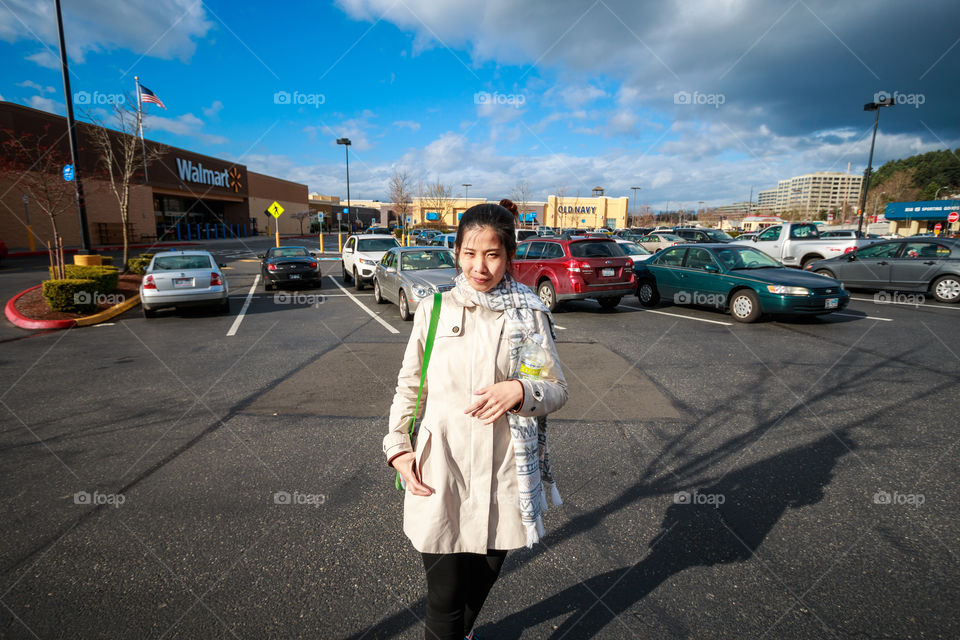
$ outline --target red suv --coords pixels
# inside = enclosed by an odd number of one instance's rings
[[[569,239],[549,238],[532,238],[519,244],[512,266],[512,274],[515,279],[535,290],[546,306],[552,311],[562,302],[576,299],[595,298],[604,309],[611,309],[617,306],[624,295],[632,295],[636,288],[633,262],[613,239],[605,238],[590,238],[578,237]]]

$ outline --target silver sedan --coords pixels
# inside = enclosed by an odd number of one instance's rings
[[[399,306],[401,318],[405,320],[411,320],[420,302],[435,293],[449,290],[453,288],[457,272],[453,253],[448,249],[440,247],[398,247],[388,251],[376,266],[374,277],[374,299],[378,304],[393,302]]]
[[[214,307],[222,313],[229,313],[229,289],[227,281],[221,269],[224,265],[218,264],[210,253],[205,251],[172,251],[155,254],[146,270],[140,285],[140,300],[144,317],[153,317],[158,308],[194,306],[200,305]]]

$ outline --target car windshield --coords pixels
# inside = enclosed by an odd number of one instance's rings
[[[370,239],[359,239],[357,247],[357,251],[373,252],[382,251],[386,251],[392,248],[400,246],[398,242],[395,238],[372,238]]]
[[[401,271],[408,271],[433,269],[454,268],[455,266],[454,255],[449,251],[408,251],[401,254]]]
[[[170,256],[154,257],[153,270],[192,270],[209,269],[213,267],[211,259],[207,256],[199,255],[189,255],[185,256]]]
[[[782,266],[781,264],[764,253],[751,247],[725,247],[714,251],[716,256],[729,270],[771,268],[777,268]]]
[[[279,258],[302,257],[309,257],[308,251],[304,248],[274,248],[269,250],[268,255],[269,258]]]
[[[627,254],[638,255],[648,255],[651,253],[638,244],[634,242],[624,242],[619,244],[621,248],[625,250]]]
[[[721,241],[730,240],[734,239],[730,235],[720,230],[706,230],[702,231],[712,240],[719,240]]]
[[[572,257],[582,258],[605,257],[616,257],[625,256],[624,252],[616,242],[599,240],[574,241],[570,245],[570,252]]]

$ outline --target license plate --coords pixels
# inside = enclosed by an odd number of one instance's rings
[[[176,288],[185,288],[193,286],[193,278],[173,278],[173,286]]]
[[[825,309],[834,309],[838,308],[839,298],[831,298],[826,300],[825,305]]]
[[[615,269],[613,268],[605,268],[601,269],[601,276],[606,277],[611,277],[615,275]]]
[[[292,279],[300,279],[300,274],[289,274],[289,278]]]

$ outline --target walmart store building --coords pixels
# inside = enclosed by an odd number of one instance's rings
[[[273,229],[273,217],[266,214],[266,210],[275,200],[285,209],[279,220],[281,233],[299,233],[300,224],[292,214],[310,210],[306,185],[250,171],[245,165],[146,140],[147,147],[160,149],[162,154],[159,160],[148,167],[146,180],[141,169],[132,180],[129,209],[129,235],[132,243],[174,240],[199,240],[252,235]],[[93,125],[77,122],[79,172],[83,183],[90,238],[92,245],[113,245],[122,241],[122,228],[118,204],[99,162],[92,135]],[[29,216],[37,247],[43,247],[53,238],[49,219],[30,199],[24,184],[17,172],[9,170],[10,157],[4,157],[0,178],[0,237],[12,251],[28,248],[27,216]],[[41,138],[45,148],[68,164],[70,155],[65,118],[16,104],[0,101],[0,146],[11,135],[26,141]],[[58,171],[56,176],[46,176],[43,180],[69,190],[64,212],[56,218],[65,247],[81,244],[76,202],[71,185],[64,183]],[[118,142],[121,134],[112,132]]]

